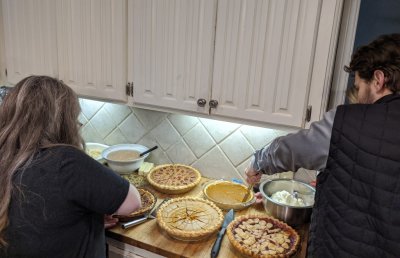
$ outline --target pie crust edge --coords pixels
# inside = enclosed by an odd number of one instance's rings
[[[300,243],[300,237],[296,231],[292,227],[285,223],[279,220],[267,215],[257,215],[253,214],[251,215],[243,215],[236,218],[228,225],[226,233],[228,237],[230,242],[234,247],[237,250],[248,257],[257,257],[261,258],[278,257],[291,257],[297,250]],[[250,250],[246,248],[239,244],[235,237],[233,232],[235,227],[240,223],[245,220],[252,219],[256,218],[261,219],[266,219],[273,222],[274,225],[279,225],[280,228],[284,228],[289,231],[290,231],[290,235],[293,235],[295,240],[290,249],[288,253],[283,254],[269,255],[259,255],[255,254]]]
[[[167,234],[175,238],[182,240],[191,241],[200,240],[218,231],[223,223],[224,216],[220,208],[218,208],[215,204],[210,201],[201,198],[191,197],[177,197],[179,198],[174,198],[168,201],[161,206],[157,212],[157,222],[161,229],[166,230]],[[205,203],[210,206],[219,214],[217,220],[212,227],[206,229],[194,231],[191,232],[177,229],[173,229],[166,223],[162,217],[162,214],[165,208],[172,204],[176,202],[183,202],[186,201],[196,201]]]
[[[155,167],[148,173],[147,178],[148,181],[153,187],[161,192],[169,194],[173,194],[184,193],[190,190],[200,183],[201,179],[201,173],[196,169],[190,166],[182,164],[163,164],[165,165],[160,165]],[[165,167],[169,167],[170,166],[175,166],[186,167],[184,168],[189,169],[192,171],[196,174],[196,180],[193,182],[189,184],[180,186],[164,185],[158,183],[154,181],[151,177],[152,174],[156,171],[160,169]]]

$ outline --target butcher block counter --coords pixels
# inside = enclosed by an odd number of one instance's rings
[[[199,258],[210,257],[211,249],[216,239],[217,234],[202,241],[188,242],[180,241],[170,237],[157,226],[156,218],[128,229],[123,230],[120,226],[116,226],[106,231],[107,237],[166,257],[182,257]],[[183,197],[187,196],[202,197],[202,190],[205,185],[214,179],[202,178],[200,184],[190,191],[184,194],[176,195],[170,195],[161,193],[156,191],[148,184],[143,184],[142,187],[150,190],[158,197],[157,204],[161,202],[165,198]],[[301,239],[301,243],[299,249],[293,257],[306,257],[306,251],[308,236],[308,225],[304,225],[295,228]],[[243,257],[232,247],[226,234],[222,242],[218,257],[224,258],[237,257]],[[256,204],[248,208],[240,211],[235,211],[235,217],[242,215],[253,214],[267,214],[262,204]]]

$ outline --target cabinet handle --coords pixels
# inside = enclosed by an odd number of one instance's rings
[[[197,100],[197,105],[200,107],[204,107],[205,106],[207,101],[204,99],[202,98]]]
[[[210,108],[217,108],[218,104],[218,101],[216,100],[210,100],[209,103]]]

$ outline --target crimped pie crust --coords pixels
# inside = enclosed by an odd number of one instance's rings
[[[184,197],[180,198],[175,198],[168,201],[160,207],[157,213],[157,222],[161,229],[165,230],[168,235],[179,240],[188,241],[193,241],[200,240],[216,232],[221,226],[224,217],[222,211],[214,204],[208,200],[192,197]]]
[[[139,195],[140,193],[142,207],[138,210],[128,215],[114,215],[113,217],[119,218],[121,222],[122,221],[125,221],[130,220],[135,217],[143,215],[150,211],[154,206],[156,202],[156,198],[153,193],[147,190],[142,188],[138,188]]]
[[[289,257],[295,253],[299,245],[300,238],[296,231],[287,224],[269,216],[263,215],[245,215],[237,218],[228,225],[227,232],[228,237],[231,243],[239,252],[247,257],[258,258],[287,257]],[[254,246],[257,242],[257,234],[267,234],[272,237],[275,234],[280,232],[274,232],[280,229],[283,235],[286,235],[286,240],[290,240],[290,242],[282,243],[289,245],[289,248],[284,248],[283,253],[278,253],[277,249],[267,246],[269,240],[260,240],[258,248]],[[250,237],[248,239],[250,243],[255,239],[256,243],[252,245],[253,251],[247,246],[239,241],[234,235],[239,234],[234,231],[236,230],[239,232],[247,230]],[[246,221],[261,228],[255,229],[250,225],[248,229],[246,229],[246,225],[242,223]],[[271,239],[276,241],[273,243],[278,243],[275,237]],[[281,242],[280,247],[283,248]],[[260,246],[264,244],[264,248]],[[260,252],[264,250],[264,254]],[[276,251],[276,255],[272,253]],[[250,239],[251,236],[254,239]]]
[[[171,194],[175,194],[184,193],[190,190],[196,186],[201,180],[201,175],[199,171],[193,167],[181,164],[166,164],[164,165],[156,166],[151,170],[147,176],[148,182],[157,190],[164,193]],[[156,174],[162,175],[164,182],[160,182],[154,178]],[[161,174],[165,172],[165,176]]]

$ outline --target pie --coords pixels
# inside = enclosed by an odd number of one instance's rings
[[[285,223],[271,217],[264,215],[245,215],[237,218],[228,225],[227,232],[228,237],[231,243],[234,247],[236,249],[245,256],[257,258],[272,257],[289,257],[295,253],[299,244],[300,238],[295,230]]]
[[[118,218],[122,222],[131,220],[131,219],[145,214],[151,211],[151,209],[155,206],[156,202],[156,198],[153,193],[145,189],[140,188],[138,189],[141,199],[141,208],[128,215],[113,215],[113,217]]]
[[[154,168],[148,173],[147,179],[150,184],[157,190],[164,193],[171,194],[175,194],[184,193],[192,189],[199,183],[201,179],[201,175],[199,171],[192,167],[186,165],[178,164],[167,164],[165,165],[161,165]]]
[[[168,201],[160,207],[157,213],[157,222],[160,228],[164,230],[167,234],[176,239],[186,241],[195,241],[203,239],[218,231],[221,226],[223,219],[223,214],[221,210],[211,202],[200,198],[190,197],[183,197],[181,198],[175,198]]]

